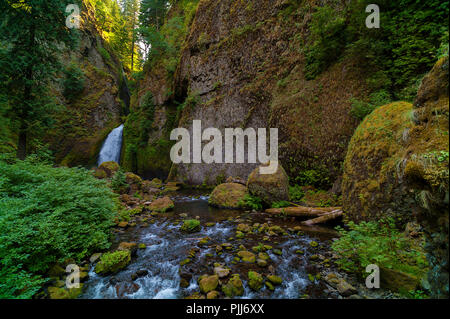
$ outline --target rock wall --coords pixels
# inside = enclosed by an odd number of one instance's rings
[[[319,3],[311,0],[308,5],[290,1],[210,1],[202,0],[199,5],[175,78],[175,94],[196,101],[183,109],[179,125],[192,131],[192,120],[202,120],[202,128],[215,127],[220,129],[229,128],[279,128],[279,157],[288,174],[293,177],[307,171],[320,176],[323,186],[330,186],[339,174],[348,142],[358,122],[349,115],[350,105],[349,98],[364,95],[365,89],[358,65],[352,61],[344,60],[335,64],[315,79],[308,81],[303,73],[305,58],[302,48],[308,39],[311,14]],[[237,176],[246,179],[256,164],[181,164],[172,166],[171,177],[180,181],[197,184],[214,184],[229,176]]]

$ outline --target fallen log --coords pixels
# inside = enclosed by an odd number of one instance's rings
[[[327,222],[328,221],[336,219],[344,214],[342,210],[336,210],[331,212],[323,214],[320,216],[316,218],[312,219],[302,222],[303,225],[310,226],[318,224]]]
[[[264,212],[275,215],[282,215],[298,217],[315,217],[320,216],[327,213],[342,209],[339,207],[307,207],[300,206],[296,207],[274,208],[266,209]]]

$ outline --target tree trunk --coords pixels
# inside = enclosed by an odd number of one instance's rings
[[[16,155],[18,159],[23,160],[26,158],[27,152],[26,154],[27,141],[27,137],[26,126],[24,122],[23,120],[19,131],[18,146]]]
[[[307,207],[299,206],[297,207],[276,208],[266,209],[265,212],[267,213],[277,215],[281,214],[282,215],[292,216],[299,217],[315,217],[337,210],[341,210],[341,207]]]
[[[312,219],[302,222],[303,225],[311,226],[314,225],[327,222],[328,221],[336,219],[339,217],[341,217],[343,214],[342,210],[337,210],[332,212],[324,214],[316,218]]]

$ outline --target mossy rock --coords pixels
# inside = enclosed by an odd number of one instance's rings
[[[242,281],[240,278],[239,274],[233,274],[227,283],[222,285],[222,290],[225,295],[230,298],[237,296],[243,296],[244,292],[244,289]]]
[[[219,276],[217,275],[212,275],[210,276],[202,276],[199,281],[199,287],[201,292],[205,294],[210,293],[208,292],[214,291],[217,287],[219,283]]]
[[[174,202],[167,196],[165,196],[154,201],[149,205],[149,209],[152,211],[156,212],[165,213],[165,212],[174,208]]]
[[[235,183],[224,183],[226,184],[221,184],[216,187],[211,194],[209,200],[209,204],[216,207],[233,209],[237,209],[241,208],[244,198],[248,193],[247,187],[241,184]]]
[[[180,230],[184,232],[191,233],[199,232],[201,230],[200,221],[199,221],[195,219],[190,219],[192,220],[186,220],[184,221],[182,226],[181,226]]]
[[[249,191],[252,195],[260,198],[266,205],[270,205],[275,202],[285,201],[289,201],[289,182],[288,177],[283,167],[278,162],[278,166],[276,172],[272,174],[261,174],[260,168],[265,166],[264,165],[257,168],[253,170],[250,174],[248,179],[247,186]]]
[[[268,277],[267,275],[267,279],[274,285],[281,285],[283,280],[282,279],[281,277],[273,275],[269,275]]]
[[[98,274],[104,275],[117,273],[120,270],[126,267],[130,263],[131,259],[131,252],[128,250],[123,250],[121,251],[117,251],[103,254],[100,258],[100,261],[96,265],[94,270]]]
[[[114,176],[114,175],[120,168],[119,164],[113,161],[108,161],[110,162],[103,162],[98,168],[98,170],[104,171],[106,175],[107,178],[110,178]]]
[[[241,258],[243,262],[250,263],[254,263],[256,262],[256,258],[255,254],[252,253],[248,251],[239,251],[237,255]]]
[[[250,288],[255,291],[259,291],[263,286],[264,282],[263,277],[262,275],[254,271],[249,271],[248,274],[249,281],[248,282]]]

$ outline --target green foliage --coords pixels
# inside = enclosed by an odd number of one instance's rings
[[[428,299],[429,297],[429,295],[425,292],[421,290],[412,290],[408,292],[408,297],[412,299]]]
[[[140,146],[146,146],[148,142],[150,132],[151,132],[154,120],[155,106],[153,98],[153,94],[149,91],[143,96],[142,101],[140,106],[141,110],[141,117],[139,127],[140,136],[139,139]]]
[[[349,230],[345,230],[340,227],[336,227],[340,234],[340,238],[332,243],[332,250],[338,254],[339,258],[336,262],[342,269],[351,272],[359,273],[364,276],[366,266],[370,264],[377,264],[377,265],[415,275],[425,274],[427,266],[426,257],[422,247],[409,238],[395,228],[395,221],[391,219],[374,222],[362,222],[358,224],[351,222],[348,223]]]
[[[282,208],[291,206],[291,203],[287,201],[278,201],[280,202],[276,202],[272,203],[272,208]]]
[[[324,70],[339,57],[346,43],[344,36],[345,20],[341,13],[328,6],[319,7],[312,17],[312,21],[310,26],[311,36],[313,42],[306,52],[305,76],[307,80],[313,79]]]
[[[200,230],[200,221],[199,221],[195,219],[190,219],[192,220],[185,220],[183,223],[183,224],[180,229],[182,231],[192,233],[192,232],[196,232]]]
[[[63,94],[65,98],[71,101],[75,98],[81,94],[84,88],[85,80],[84,72],[75,64],[72,64],[64,70],[65,78],[63,82]]]
[[[55,168],[50,165],[39,163],[34,158],[8,164],[0,160],[0,298],[30,298],[46,279],[46,272],[53,263],[73,257],[77,262],[92,253],[109,247],[109,230],[112,225],[116,209],[116,197],[103,181],[95,179],[88,170],[77,168]]]
[[[115,192],[120,193],[125,189],[129,186],[128,185],[126,181],[126,176],[122,168],[120,168],[115,174],[111,180],[111,182],[110,186]]]
[[[243,199],[243,201],[240,205],[248,209],[256,210],[257,211],[261,211],[263,207],[262,202],[262,200],[258,197],[247,194],[246,194]]]
[[[305,186],[315,186],[317,187],[326,186],[329,182],[328,172],[327,169],[320,167],[316,167],[318,168],[311,169],[307,169],[302,171],[294,178],[294,182],[300,185]]]
[[[367,102],[352,98],[351,101],[352,102],[351,115],[360,120],[362,120],[368,115],[374,111],[377,107],[391,103],[391,98],[388,92],[381,90],[381,91],[373,93],[369,97],[369,102]]]
[[[298,202],[302,200],[305,194],[305,193],[301,187],[300,185],[295,185],[293,186],[289,186],[289,195],[291,200],[296,201]]]

